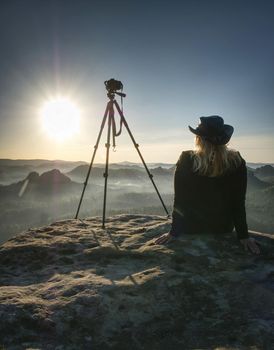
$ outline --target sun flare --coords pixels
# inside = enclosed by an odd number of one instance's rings
[[[80,112],[78,108],[72,101],[65,97],[57,97],[52,99],[45,102],[41,109],[40,113],[41,115],[43,128],[46,133],[53,138],[59,141],[62,141],[74,135],[79,131],[80,121]]]

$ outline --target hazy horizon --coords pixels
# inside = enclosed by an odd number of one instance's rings
[[[85,163],[90,164],[90,160],[74,160],[76,159],[68,160],[63,159],[37,158],[0,158],[0,162],[1,160],[6,161],[4,160],[10,161],[8,160],[15,161],[45,161],[60,162]],[[120,160],[116,162],[112,161],[109,162],[109,164],[122,163],[130,163],[143,165],[141,160],[134,161],[125,159],[124,160]],[[272,162],[254,162],[250,161],[246,158],[246,163],[255,164],[263,164],[274,165],[274,161]],[[175,162],[173,162],[151,161],[150,162],[146,162],[146,163],[153,164],[162,164],[176,164],[176,160]],[[105,164],[105,161],[99,162],[95,160],[94,165],[99,164]]]

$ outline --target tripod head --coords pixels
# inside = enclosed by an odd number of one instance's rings
[[[107,95],[110,100],[114,100],[115,98],[115,94],[123,98],[127,96],[126,95],[125,93],[115,92],[108,92]]]
[[[126,94],[121,92],[115,92],[115,94],[119,95],[121,97],[126,97]]]

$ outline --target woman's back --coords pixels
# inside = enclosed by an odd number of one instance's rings
[[[246,188],[246,166],[244,160],[237,151],[235,158],[236,161],[232,160],[229,167],[227,166],[225,170],[221,171],[221,175],[217,176],[210,175],[210,166],[200,168],[204,170],[207,169],[208,175],[204,175],[197,167],[197,163],[203,164],[200,159],[197,161],[197,153],[194,151],[183,151],[177,163],[175,175],[175,191],[174,210],[184,218],[184,233],[209,232],[228,232],[232,231],[234,226],[241,237],[246,237],[247,233],[247,227],[245,217],[245,213],[241,208],[244,204]]]

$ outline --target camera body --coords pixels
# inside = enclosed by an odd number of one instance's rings
[[[118,90],[123,90],[123,85],[121,81],[116,80],[112,78],[113,79],[107,80],[104,82],[106,89],[108,92],[109,93],[114,93]]]

